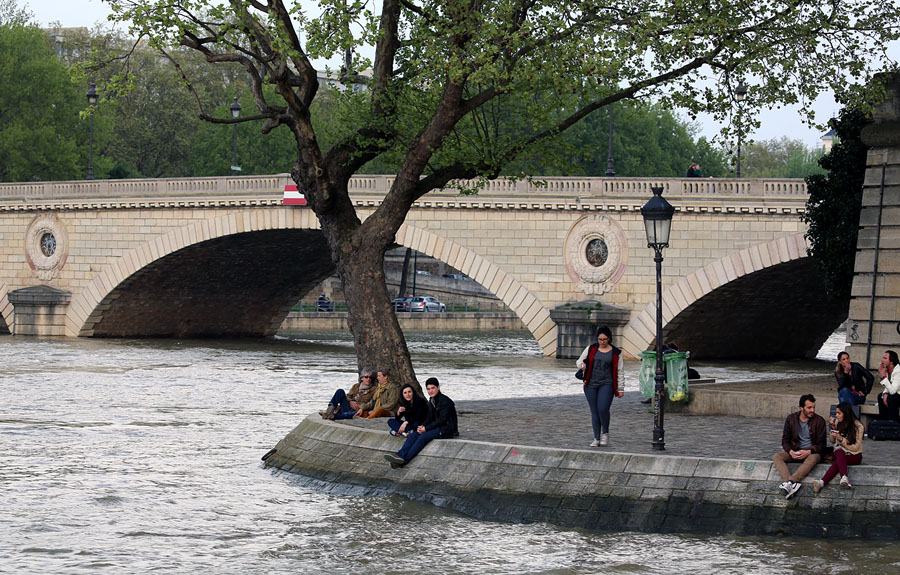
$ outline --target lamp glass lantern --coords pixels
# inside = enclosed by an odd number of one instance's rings
[[[233,123],[233,150],[232,171],[232,175],[235,176],[240,169],[237,163],[236,129],[237,123]],[[240,117],[242,108],[238,101],[238,97],[236,95],[230,107],[231,116],[236,119]]]
[[[648,244],[648,247],[662,249],[668,247],[672,218],[676,209],[662,196],[663,187],[654,187],[650,189],[654,195],[641,209],[641,213],[644,220]]]

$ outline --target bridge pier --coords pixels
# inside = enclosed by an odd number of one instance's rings
[[[606,304],[599,308],[595,308],[596,301],[586,301],[558,307],[550,311],[550,316],[557,326],[557,350],[556,357],[562,359],[579,357],[584,348],[595,341],[597,327],[603,325],[608,326],[612,332],[614,342],[618,341],[631,316],[631,311],[623,308]]]
[[[13,326],[8,326],[11,335],[46,336],[65,336],[65,323],[66,313],[73,294],[69,291],[45,285],[37,285],[12,291],[8,295],[9,302],[13,305],[15,321]]]

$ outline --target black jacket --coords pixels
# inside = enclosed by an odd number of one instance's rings
[[[411,430],[426,421],[429,411],[428,402],[418,395],[414,395],[412,402],[407,402],[402,396],[398,405],[406,408],[404,412],[397,415],[398,420],[405,420],[409,425],[408,429]]]
[[[871,372],[856,362],[851,362],[851,369],[850,374],[845,374],[841,371],[840,376],[836,371],[835,376],[838,383],[838,390],[848,387],[855,391],[861,392],[865,395],[869,394],[872,388],[874,381],[874,377]]]
[[[457,415],[454,402],[448,397],[439,392],[436,396],[428,401],[428,416],[424,424],[426,431],[434,429],[440,429],[440,438],[448,438],[459,435],[457,419]]]

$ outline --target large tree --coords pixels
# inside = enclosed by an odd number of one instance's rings
[[[562,0],[383,0],[378,5],[356,0],[319,0],[317,4],[271,0],[108,0],[120,19],[133,22],[131,30],[163,50],[179,44],[201,53],[211,64],[241,64],[250,79],[257,113],[244,115],[239,121],[261,121],[263,133],[285,125],[296,139],[297,159],[291,172],[320,222],[348,302],[350,323],[360,364],[392,366],[400,380],[415,380],[408,352],[384,283],[383,256],[416,199],[457,179],[495,178],[510,161],[610,104],[625,99],[653,100],[665,108],[679,107],[727,121],[735,109],[734,89],[742,78],[757,86],[741,113],[752,126],[756,110],[778,103],[808,104],[822,89],[843,87],[848,76],[866,80],[884,64],[886,42],[897,38],[900,8],[893,2],[798,0]],[[342,136],[327,150],[321,144],[311,115],[320,87],[314,59],[365,53],[365,46],[372,46],[372,59],[346,57],[341,76],[348,82],[371,65],[367,92],[349,92],[347,109]],[[395,181],[383,202],[362,222],[348,195],[348,180],[367,163],[384,155],[399,159]],[[235,121],[202,111],[204,119],[221,124]],[[278,100],[269,98],[266,85],[273,87]]]

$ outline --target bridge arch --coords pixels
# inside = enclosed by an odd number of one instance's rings
[[[680,279],[662,292],[664,341],[677,341],[680,348],[690,350],[695,357],[764,358],[813,356],[825,340],[847,316],[847,304],[828,300],[815,262],[807,256],[807,244],[803,234],[797,233],[752,246],[718,260]],[[623,331],[623,348],[634,355],[655,345],[656,301],[649,304],[628,323]]]
[[[123,307],[115,305],[127,297],[135,307],[142,307],[145,319],[159,312],[158,303],[166,295],[149,293],[157,305],[155,309],[128,293],[128,284],[141,281],[156,288],[168,280],[159,271],[164,259],[180,258],[180,268],[215,263],[216,258],[208,256],[213,246],[220,247],[227,241],[235,242],[244,237],[242,246],[248,245],[247,237],[266,236],[274,251],[283,248],[271,258],[280,257],[281,266],[289,271],[288,279],[301,277],[306,284],[319,281],[333,270],[317,221],[310,211],[287,208],[276,210],[248,209],[189,223],[165,234],[159,235],[139,246],[124,253],[102,268],[81,291],[73,296],[66,315],[66,336],[125,336],[133,334],[105,329],[95,332],[103,319],[107,320]],[[282,312],[254,330],[255,335],[273,335],[284,316],[300,297],[303,289],[299,280],[296,287],[266,285],[268,301],[243,302],[247,316],[265,304],[267,311]],[[167,331],[154,331],[148,335],[167,336],[203,336],[195,332],[201,327],[182,317],[181,325]],[[295,260],[307,258],[284,258],[283,254],[303,243],[313,244],[305,268],[299,269]],[[188,257],[192,250],[203,250],[198,246],[210,246],[197,262]],[[198,297],[187,305],[182,301],[182,309],[210,304]],[[251,333],[222,331],[222,335],[247,335]],[[286,239],[293,241],[291,245],[278,245]],[[260,250],[267,247],[255,245],[253,249]],[[305,287],[310,290],[314,284]]]
[[[555,356],[557,347],[557,328],[544,304],[520,282],[485,257],[451,240],[442,237],[432,231],[406,223],[398,231],[396,238],[397,243],[442,261],[457,269],[489,290],[508,306],[522,321],[541,347],[546,356]]]

